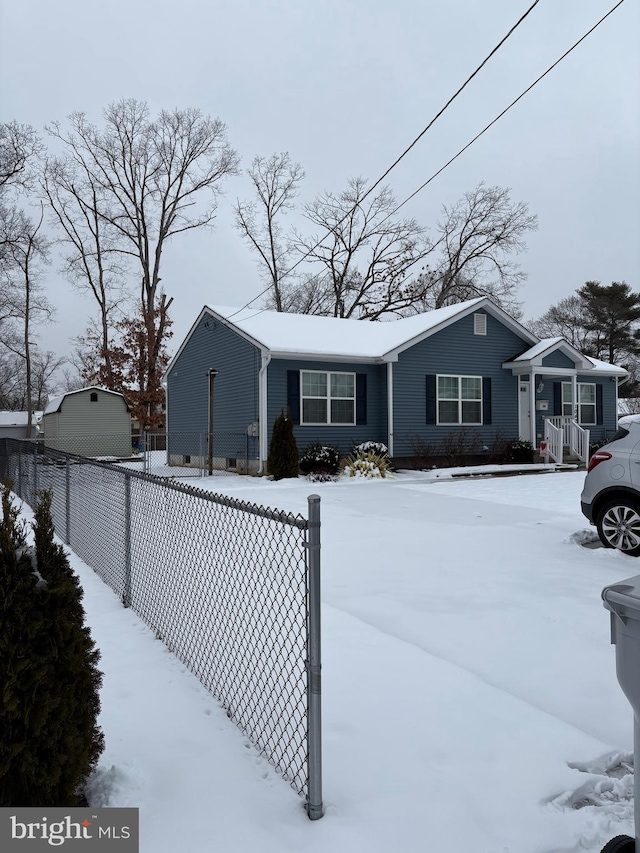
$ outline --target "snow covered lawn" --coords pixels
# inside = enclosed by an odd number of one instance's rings
[[[371,853],[438,851],[449,853],[560,853],[598,850],[612,835],[632,832],[632,779],[623,766],[632,748],[632,712],[617,683],[607,615],[600,598],[601,587],[640,572],[640,564],[616,552],[581,547],[580,540],[594,537],[578,508],[584,473],[572,472],[467,480],[438,480],[406,471],[389,480],[312,484],[303,479],[279,482],[228,475],[199,480],[197,485],[280,509],[306,513],[306,496],[315,492],[322,496],[324,785],[326,815],[320,822],[308,822],[301,800],[253,750],[199,683],[76,557],[73,561],[85,588],[85,605],[105,674],[101,722],[108,744],[92,789],[92,805],[139,806],[142,853],[233,851]]]

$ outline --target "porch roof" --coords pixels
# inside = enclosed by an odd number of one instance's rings
[[[628,371],[624,368],[585,355],[562,337],[556,337],[542,340],[511,360],[504,362],[502,366],[507,369],[511,368],[513,374],[534,373],[552,375],[573,375],[579,373],[594,373],[603,375],[624,377],[628,376]],[[574,368],[545,366],[542,359],[557,351],[564,353],[574,364]]]

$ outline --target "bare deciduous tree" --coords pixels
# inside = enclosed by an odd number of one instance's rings
[[[139,276],[138,306],[132,319],[141,318],[145,331],[146,366],[140,394],[155,393],[160,386],[159,360],[169,321],[168,310],[172,301],[160,287],[162,255],[168,241],[177,234],[210,225],[214,219],[223,179],[238,172],[239,157],[227,142],[225,125],[218,119],[203,117],[198,109],[163,111],[153,120],[145,103],[128,98],[112,104],[104,112],[105,125],[101,130],[89,122],[83,113],[74,113],[69,118],[71,129],[66,133],[57,122],[47,130],[65,148],[65,155],[50,164],[49,177],[51,194],[61,193],[70,203],[65,212],[88,233],[88,242],[72,241],[63,229],[63,239],[70,243],[72,257],[82,253],[84,245],[95,251],[95,235],[91,230],[99,221],[102,256],[116,252],[128,269],[136,269]],[[75,171],[83,175],[84,186],[73,199],[67,179],[57,181],[56,176],[67,176]],[[74,271],[86,276],[81,262],[74,266]]]
[[[480,183],[473,191],[467,193],[451,207],[443,206],[443,216],[434,233],[434,245],[439,248],[439,255],[431,267],[425,267],[418,279],[424,294],[419,310],[438,308],[480,296],[489,296],[499,304],[515,313],[519,313],[516,291],[521,282],[527,278],[514,257],[526,250],[525,235],[537,229],[537,217],[531,214],[525,202],[512,203],[509,189]]]
[[[47,161],[43,173],[42,188],[63,236],[61,242],[67,247],[62,272],[77,289],[89,293],[97,303],[100,334],[99,350],[103,355],[107,387],[114,388],[114,376],[110,358],[111,336],[117,313],[125,298],[124,277],[126,266],[123,262],[114,231],[99,213],[103,193],[99,183],[83,159],[72,156],[65,158],[52,158]],[[91,199],[91,206],[87,205],[85,199]]]
[[[282,298],[287,270],[291,263],[292,249],[289,239],[284,235],[281,219],[292,206],[304,174],[301,165],[292,161],[286,152],[265,157],[256,156],[247,172],[255,189],[256,201],[245,202],[237,201],[235,208],[236,226],[253,251],[257,253],[263,278],[269,287],[269,303],[277,311],[284,311]]]
[[[34,344],[31,338],[35,326],[52,316],[54,310],[45,295],[41,279],[42,269],[49,259],[49,243],[40,233],[44,216],[43,210],[38,222],[33,222],[23,211],[14,211],[14,216],[8,221],[0,218],[0,233],[5,242],[6,251],[3,264],[0,268],[0,281],[7,313],[6,321],[3,325],[2,344],[4,350],[21,361],[24,369],[26,400],[28,414],[27,437],[31,435],[32,423],[31,419],[34,406],[32,351]]]
[[[410,279],[410,270],[432,250],[423,228],[413,219],[400,219],[395,215],[396,201],[389,187],[382,187],[375,195],[367,196],[367,182],[362,178],[350,179],[347,189],[339,194],[325,193],[303,207],[305,217],[321,231],[310,237],[295,236],[296,248],[323,271],[317,276],[304,278],[297,288],[288,287],[283,299],[287,310],[299,311],[305,304],[309,312],[375,320],[384,313],[401,311],[416,302],[418,284]]]
[[[555,305],[551,306],[538,320],[530,321],[527,325],[539,338],[563,337],[581,351],[588,351],[592,343],[590,332],[585,328],[585,306],[583,301],[577,294],[562,299]]]
[[[10,187],[25,189],[29,187],[33,178],[32,166],[35,160],[42,152],[42,143],[35,129],[30,126],[14,121],[0,124],[0,190]]]

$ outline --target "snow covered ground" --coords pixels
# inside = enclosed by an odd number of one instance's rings
[[[609,643],[609,618],[599,597],[602,587],[640,572],[640,563],[615,552],[580,545],[595,537],[579,510],[583,472],[457,480],[404,471],[388,481],[345,480],[318,484],[219,475],[198,481],[198,486],[284,510],[306,513],[306,496],[316,492],[322,497],[324,819],[310,823],[297,795],[247,743],[216,702],[154,636],[78,558],[72,557],[85,589],[85,605],[105,675],[101,721],[107,745],[90,792],[92,805],[140,806],[141,852],[152,853],[230,851],[372,853],[438,851],[452,853],[566,853],[598,851],[611,836],[632,832],[632,777],[628,771],[632,741],[632,712],[615,678],[614,648]]]

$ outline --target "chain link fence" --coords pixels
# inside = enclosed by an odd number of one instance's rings
[[[45,436],[37,439],[49,449],[113,463],[161,477],[186,478],[215,475],[229,471],[236,473],[256,473],[258,464],[257,439],[242,431],[216,430],[210,443],[208,433],[195,431],[143,433],[79,434],[60,436]]]
[[[32,507],[40,490],[52,490],[52,515],[57,534],[154,630],[156,634],[219,701],[244,734],[306,800],[309,818],[322,817],[320,715],[320,497],[309,497],[309,519],[227,497],[143,473],[54,450],[34,442],[2,439],[0,443],[0,474],[13,480],[13,490]]]

